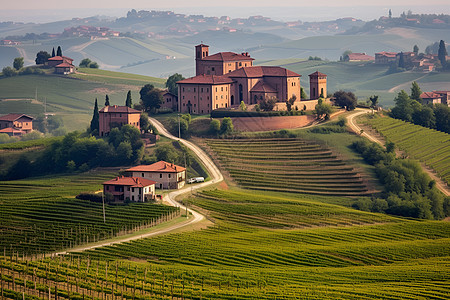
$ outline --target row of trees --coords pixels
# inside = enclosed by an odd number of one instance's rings
[[[362,140],[363,141],[354,142],[352,146],[357,152],[361,153],[364,159],[370,164],[375,166],[377,176],[386,189],[381,198],[367,198],[356,201],[354,205],[357,209],[377,212],[381,212],[408,217],[427,219],[441,219],[450,215],[450,197],[445,197],[435,186],[435,182],[430,179],[417,162],[407,159],[396,159],[394,154],[395,146],[392,142],[386,145],[387,151],[377,144]]]
[[[140,133],[138,129],[129,125],[125,125],[120,128],[113,128],[107,139],[98,139],[85,133],[73,132],[66,135],[62,140],[54,142],[47,146],[43,153],[32,162],[24,155],[13,165],[9,169],[3,176],[2,180],[11,180],[51,173],[81,171],[85,171],[96,167],[117,166],[134,163],[140,161],[144,154],[144,144],[140,137]]]
[[[450,133],[450,108],[444,104],[422,105],[420,96],[422,92],[421,92],[420,88],[416,82],[413,82],[411,89],[411,95],[408,95],[403,89],[399,92],[394,100],[395,104],[391,111],[391,116],[394,118],[399,119],[429,128],[438,130],[443,132]]]

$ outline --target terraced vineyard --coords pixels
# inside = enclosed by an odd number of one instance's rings
[[[29,256],[36,255],[105,239],[132,232],[137,229],[152,226],[160,222],[161,217],[167,220],[179,214],[179,210],[175,208],[161,205],[145,203],[134,203],[124,206],[106,205],[106,223],[103,223],[102,204],[73,198],[80,192],[100,190],[102,182],[112,178],[113,173],[90,173],[70,176],[50,177],[31,180],[0,182],[0,249],[6,253],[18,252]]]
[[[367,123],[373,127],[381,134],[389,140],[393,142],[402,150],[412,157],[421,161],[431,167],[450,185],[450,136],[449,134],[399,120],[387,117],[379,117],[381,118],[367,119]]]
[[[449,222],[406,220],[385,215],[357,211],[335,205],[327,205],[336,211],[336,218],[323,202],[325,197],[287,193],[280,197],[279,193],[235,190],[214,190],[202,192],[188,202],[205,209],[209,206],[210,217],[216,218],[216,225],[205,230],[168,235],[100,248],[78,255],[26,262],[15,256],[0,257],[5,292],[11,295],[14,289],[16,297],[22,293],[35,296],[58,292],[59,298],[84,299],[169,299],[298,299],[299,294],[306,299],[448,299],[450,292],[449,254],[450,248],[450,226]],[[272,225],[282,218],[286,229],[290,223],[294,228],[300,216],[309,228],[288,230],[284,229],[274,229]],[[228,213],[230,205],[239,206],[241,218],[236,218],[237,212]],[[295,205],[305,209],[302,213]],[[361,226],[347,226],[357,224],[358,219]],[[28,282],[24,288],[24,278]]]
[[[249,139],[227,140],[207,140],[207,144],[216,152],[221,164],[240,185],[246,188],[261,190],[284,191],[326,195],[363,195],[368,194],[368,189],[358,173],[344,161],[339,158],[329,149],[317,143],[293,138],[280,138],[278,139]]]

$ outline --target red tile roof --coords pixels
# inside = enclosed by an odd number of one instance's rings
[[[104,113],[126,113],[130,114],[141,113],[141,112],[135,109],[130,108],[126,106],[120,106],[114,105],[112,106],[106,106],[99,111],[99,112]]]
[[[327,77],[327,75],[318,71],[315,72],[311,74],[308,75],[311,77],[318,76],[322,76]]]
[[[103,185],[117,185],[135,187],[145,187],[150,186],[155,184],[156,182],[151,180],[139,177],[125,177],[121,176],[123,177],[117,177],[114,179],[104,182],[103,181]]]
[[[395,58],[398,53],[394,52],[388,52],[382,51],[384,52],[375,53],[375,55],[379,55],[393,58],[394,56]]]
[[[65,62],[60,64],[59,64],[54,67],[56,68],[63,67],[65,68],[70,67],[74,67],[73,65]]]
[[[423,92],[420,96],[420,98],[429,99],[433,99],[440,98],[440,95],[433,92]]]
[[[47,60],[53,61],[54,60],[56,61],[65,59],[68,60],[73,61],[73,59],[66,56],[54,56],[56,57],[52,57]]]
[[[206,56],[201,60],[216,61],[223,61],[221,62],[230,61],[245,61],[243,60],[249,61],[253,61],[254,59],[247,55],[239,54],[232,52],[220,52],[213,55]]]
[[[11,113],[0,117],[0,121],[14,121],[21,118],[21,117],[25,117],[30,119],[33,120],[34,118],[30,116],[23,114]]]
[[[228,73],[223,76],[232,77],[242,77],[246,78],[265,77],[263,76],[272,77],[301,77],[301,75],[284,68],[276,66],[254,66],[250,67],[245,67],[241,68],[229,73]]]
[[[137,172],[159,172],[172,173],[176,173],[181,172],[186,170],[186,168],[179,166],[178,166],[164,161],[160,161],[150,165],[144,165],[136,166],[126,170],[127,171],[132,172],[132,171]]]
[[[375,58],[364,53],[351,53],[347,55],[350,61],[354,60],[359,61],[370,61],[375,60]]]
[[[225,76],[211,75],[199,75],[194,77],[193,77],[182,80],[177,82],[179,84],[223,84],[232,83],[233,81],[229,78]]]
[[[251,92],[256,92],[273,93],[277,93],[277,91],[272,87],[266,83],[262,81],[259,81],[251,90]]]

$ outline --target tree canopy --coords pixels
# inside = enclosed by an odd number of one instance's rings
[[[13,66],[16,70],[20,70],[24,65],[24,58],[22,57],[18,57],[16,58],[15,58],[13,62]]]
[[[440,40],[438,52],[438,57],[440,61],[443,68],[447,67],[446,66],[446,57],[448,54],[446,48],[445,42],[442,40]]]
[[[142,87],[139,93],[140,93],[141,104],[146,112],[154,112],[157,110],[156,109],[160,108],[163,103],[163,99],[162,94],[160,90],[155,88],[152,84],[146,84],[146,85]]]
[[[110,106],[109,96],[106,94],[105,99],[105,106]]]
[[[42,64],[43,64],[51,57],[49,53],[45,51],[39,51],[36,56],[36,57],[35,61],[37,65]]]
[[[171,93],[178,96],[178,88],[176,82],[181,80],[185,79],[181,74],[177,73],[175,73],[168,78],[165,84],[165,85],[170,93]]]
[[[90,125],[90,130],[92,134],[95,130],[97,135],[99,132],[99,117],[98,102],[96,97],[95,101],[93,113],[93,116]]]
[[[130,89],[127,93],[126,101],[125,102],[125,106],[129,107],[130,109],[132,106],[132,100],[131,95],[131,91]]]
[[[419,102],[421,102],[421,100],[420,96],[422,93],[422,92],[418,84],[414,81],[412,84],[411,89],[411,94],[410,98]]]
[[[56,55],[58,56],[62,56],[63,55],[62,52],[61,46],[58,46]]]
[[[354,93],[352,92],[348,92],[341,90],[336,92],[335,92],[333,96],[335,97],[335,102],[337,106],[344,107],[346,108],[346,110],[350,111],[355,109],[357,104],[357,99]]]

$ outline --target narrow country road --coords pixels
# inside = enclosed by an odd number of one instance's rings
[[[445,196],[450,196],[450,190],[447,184],[423,163],[418,161],[422,168],[424,172],[425,172],[436,182],[436,186]],[[347,116],[347,120],[350,127],[355,133],[360,134],[362,129],[355,123],[354,118],[363,114],[369,113],[372,111],[369,109],[356,109],[355,112]],[[363,132],[361,135],[372,141],[379,144],[384,147],[384,142],[377,138],[366,132]]]
[[[223,180],[223,176],[218,168],[204,151],[194,144],[183,139],[180,139],[170,134],[160,122],[153,118],[148,118],[156,128],[160,134],[165,136],[170,139],[177,140],[182,143],[197,155],[207,170],[212,180],[198,184],[187,186],[181,189],[170,192],[164,196],[163,200],[173,206],[178,207],[183,211],[186,210],[186,207],[175,201],[176,197],[185,193],[189,193],[193,190],[203,188],[213,184],[219,183]],[[80,252],[97,248],[131,241],[171,232],[184,227],[195,224],[205,219],[203,215],[191,209],[187,208],[188,212],[192,214],[192,218],[187,221],[175,224],[171,226],[143,234],[136,233],[130,237],[126,237],[112,241],[91,245],[82,246],[55,253],[57,255],[62,255],[74,252]]]

